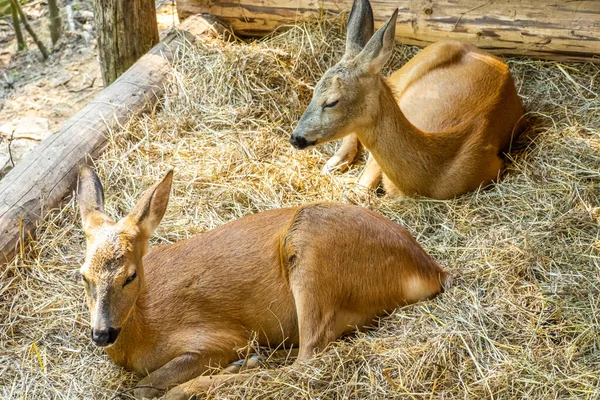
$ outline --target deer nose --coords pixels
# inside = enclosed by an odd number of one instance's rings
[[[100,347],[104,347],[113,344],[116,340],[120,332],[121,328],[109,328],[105,330],[95,329],[92,328],[91,335],[92,340],[94,344]]]
[[[292,135],[290,138],[290,144],[294,147],[298,149],[304,149],[315,143],[310,143],[303,137],[296,135]]]

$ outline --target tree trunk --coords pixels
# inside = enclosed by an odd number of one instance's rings
[[[10,4],[12,15],[12,19],[17,40],[18,47],[18,51],[25,50],[27,47],[21,30],[19,17],[17,8],[11,3]]]
[[[50,21],[49,25],[51,36],[52,44],[55,45],[59,38],[62,32],[62,22],[60,17],[60,13],[58,5],[58,0],[48,0],[49,16]]]
[[[106,87],[115,80],[158,42],[158,31],[155,4],[154,0],[95,0],[95,18],[98,37],[98,44],[102,75]]]

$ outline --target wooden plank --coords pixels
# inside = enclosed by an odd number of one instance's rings
[[[392,14],[395,7],[399,8],[396,38],[401,43],[424,46],[443,39],[456,39],[473,43],[496,54],[532,56],[536,58],[575,61],[591,61],[600,63],[600,0],[558,1],[554,0],[371,0],[377,28]],[[180,20],[192,14],[203,13],[218,17],[239,35],[262,36],[283,25],[295,24],[299,21],[327,13],[349,12],[353,0],[240,0],[233,2],[226,0],[177,0],[177,6]]]
[[[89,161],[103,150],[107,142],[107,133],[112,130],[116,130],[131,117],[152,107],[163,92],[163,83],[171,67],[170,61],[185,43],[193,41],[195,36],[206,31],[211,26],[198,17],[188,20],[153,48],[112,84],[106,88],[89,104],[70,119],[56,132],[45,139],[0,181],[0,263],[9,262],[19,249],[19,241],[29,239],[38,222],[47,212],[57,207],[65,196],[69,194],[76,182],[78,166]]]

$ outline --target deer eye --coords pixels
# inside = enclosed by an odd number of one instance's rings
[[[89,283],[85,276],[82,274],[80,274],[80,277],[83,284],[87,286],[88,284],[89,286]]]
[[[336,101],[331,102],[324,105],[323,107],[324,109],[327,108],[331,108],[337,105],[339,101],[340,100],[336,100]]]
[[[130,276],[128,277],[123,285],[123,287],[127,285],[135,280],[137,276],[137,273],[135,272]]]

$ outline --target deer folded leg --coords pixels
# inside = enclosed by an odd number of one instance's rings
[[[354,160],[358,151],[358,139],[355,134],[350,134],[343,139],[341,145],[334,155],[334,156],[329,159],[321,171],[326,174],[330,174],[335,170],[341,171],[346,169]]]
[[[161,395],[165,391],[206,372],[210,369],[230,362],[236,355],[235,350],[228,355],[222,353],[216,354],[208,354],[186,353],[170,361],[162,367],[153,372],[138,382],[134,391],[134,395],[136,399],[152,399]]]
[[[165,397],[165,400],[187,400],[193,396],[201,396],[222,385],[227,385],[242,381],[254,375],[256,372],[249,372],[239,373],[239,371],[258,367],[261,360],[286,360],[291,357],[295,357],[298,353],[298,349],[292,349],[290,350],[277,350],[270,353],[265,357],[254,354],[246,360],[239,360],[224,368],[221,374],[206,376],[200,376],[190,380],[170,390]],[[271,378],[272,374],[259,376],[261,380],[267,380]]]
[[[200,398],[207,395],[211,391],[223,385],[230,385],[247,379],[256,374],[249,372],[248,373],[234,374],[221,374],[205,376],[200,376],[182,384],[172,389],[165,395],[164,400],[188,400],[191,398]],[[267,377],[261,377],[261,379],[270,379]]]
[[[360,177],[358,184],[369,189],[376,189],[380,183],[382,179],[382,172],[381,168],[371,153],[366,165]]]

